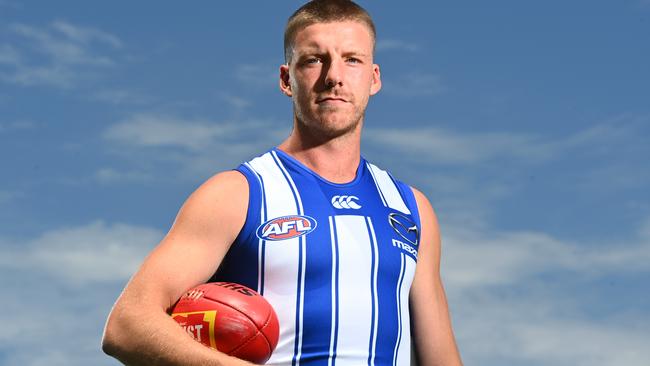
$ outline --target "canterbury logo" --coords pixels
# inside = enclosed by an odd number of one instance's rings
[[[359,198],[355,196],[349,196],[345,195],[341,196],[337,195],[332,197],[331,203],[334,208],[341,209],[359,209],[363,207],[356,202]]]

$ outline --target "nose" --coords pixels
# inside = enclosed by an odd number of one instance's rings
[[[335,60],[333,60],[328,63],[325,76],[325,83],[328,88],[333,88],[337,86],[342,86],[341,64]]]

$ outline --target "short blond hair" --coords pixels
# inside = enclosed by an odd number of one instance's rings
[[[366,25],[370,32],[373,43],[373,52],[376,38],[376,32],[374,24],[368,12],[357,4],[350,0],[312,0],[307,3],[294,12],[288,20],[285,28],[284,39],[284,44],[285,62],[289,64],[291,60],[296,33],[310,25],[318,23],[326,23],[340,21],[356,21]]]

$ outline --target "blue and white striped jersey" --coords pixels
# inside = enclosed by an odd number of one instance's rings
[[[362,159],[354,181],[346,184],[336,184],[327,181],[279,149],[275,149],[240,166],[238,170],[246,176],[251,190],[245,225],[212,280],[237,282],[257,290],[272,304],[278,315],[280,326],[279,343],[268,364],[281,365],[410,365],[410,329],[408,296],[416,265],[420,223],[415,199],[409,186],[394,179],[386,172]]]

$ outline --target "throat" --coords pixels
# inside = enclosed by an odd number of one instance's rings
[[[353,151],[345,150],[329,149],[322,145],[317,147],[313,147],[308,149],[294,149],[289,145],[284,143],[278,146],[278,148],[296,160],[310,170],[325,180],[332,183],[341,184],[349,183],[355,180],[361,159],[359,150]]]

